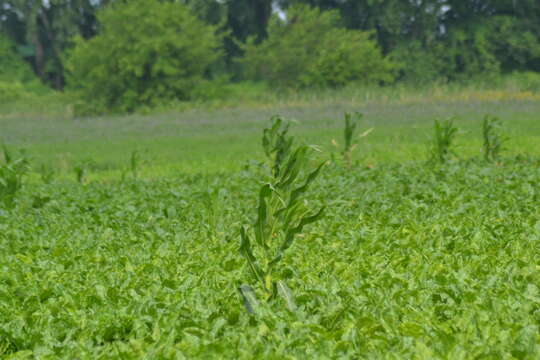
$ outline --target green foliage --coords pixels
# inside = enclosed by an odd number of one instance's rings
[[[500,15],[486,18],[483,22],[486,33],[487,45],[488,49],[496,58],[502,72],[506,73],[514,71],[523,71],[528,69],[540,71],[540,64],[537,63],[540,58],[540,37],[537,28],[532,27],[531,23],[522,20],[514,16],[504,16]]]
[[[501,64],[495,51],[493,42],[490,37],[490,28],[482,23],[454,29],[442,40],[423,44],[419,41],[414,41],[401,43],[392,53],[393,58],[400,62],[401,78],[409,83],[423,85],[435,81],[450,81],[448,80],[470,81],[471,78],[492,79],[501,72]]]
[[[345,116],[344,139],[345,141],[343,153],[346,153],[352,151],[353,143],[353,139],[354,133],[358,124],[358,122],[362,117],[363,115],[359,113],[352,114],[346,113]]]
[[[84,184],[86,179],[86,177],[88,170],[88,166],[86,163],[82,162],[78,164],[73,168],[73,169],[75,176],[75,178],[79,184]]]
[[[79,35],[87,38],[94,35],[96,30],[96,10],[108,4],[111,0],[53,0],[45,1],[23,0],[10,0],[1,2],[4,6],[0,10],[0,28],[17,46],[18,52],[26,58],[32,65],[36,74],[44,84],[48,84],[58,90],[62,89],[64,84],[64,71],[63,62],[66,49],[70,47],[73,36]]]
[[[251,213],[252,194],[257,184],[233,171],[214,175],[177,175],[168,179],[122,183],[105,181],[82,185],[58,182],[50,185],[26,183],[17,198],[21,206],[0,213],[0,346],[0,358],[103,359],[179,358],[198,359],[306,358],[323,359],[341,358],[450,359],[485,357],[539,359],[540,353],[538,334],[538,307],[540,262],[538,209],[535,184],[539,183],[538,158],[513,158],[500,167],[483,162],[456,162],[441,176],[419,162],[380,165],[373,169],[345,170],[341,167],[327,166],[310,188],[310,199],[327,201],[332,210],[310,227],[308,238],[298,241],[279,265],[288,284],[294,291],[295,313],[276,305],[265,313],[266,304],[260,298],[257,317],[248,314],[239,301],[235,281],[244,275],[244,264],[237,252],[238,223]],[[221,208],[217,225],[224,232],[212,241],[203,226],[208,210],[196,195],[207,190],[208,182],[229,193],[218,200]],[[32,207],[37,193],[43,198],[39,208]]]
[[[55,168],[51,166],[46,164],[42,164],[38,169],[38,171],[40,175],[41,180],[46,184],[51,184],[57,174]]]
[[[526,91],[536,93],[540,92],[540,72],[525,71],[527,72],[514,72],[500,78],[502,85],[516,90],[517,91],[525,92]]]
[[[271,19],[268,30],[268,38],[258,44],[252,37],[243,48],[245,55],[240,61],[246,68],[246,77],[254,79],[263,79],[275,86],[296,88],[311,87],[339,87],[355,82],[363,84],[375,84],[392,82],[394,78],[394,66],[391,61],[383,57],[376,43],[370,39],[370,33],[350,30],[341,27],[339,14],[334,11],[323,11],[305,6],[296,6],[288,9],[285,21],[276,15]]]
[[[286,122],[281,118],[276,116],[271,119],[272,126],[263,130],[262,144],[265,154],[271,163],[272,175],[275,179],[279,177],[285,161],[292,151],[294,138],[288,134],[290,126],[290,122]]]
[[[264,294],[265,300],[273,299],[279,294],[284,298],[290,310],[294,308],[292,296],[286,285],[280,277],[279,265],[285,253],[291,246],[296,237],[301,233],[304,227],[320,219],[324,209],[314,210],[307,203],[305,197],[307,190],[317,177],[324,163],[320,165],[314,170],[309,170],[309,147],[305,145],[296,145],[293,137],[288,134],[289,124],[285,124],[282,118],[274,117],[270,128],[265,129],[263,133],[263,148],[270,161],[271,173],[270,180],[260,188],[259,193],[257,217],[251,228],[242,227],[240,232],[241,236],[240,252],[246,260],[252,276],[259,284]],[[245,289],[242,292],[246,303],[251,303]],[[254,242],[250,233],[254,233]],[[253,306],[249,306],[248,311],[252,310]]]
[[[192,100],[200,84],[209,78],[212,67],[222,57],[220,36],[216,35],[217,28],[205,24],[190,12],[189,8],[179,3],[161,2],[157,0],[134,0],[134,1],[114,3],[98,14],[100,33],[89,40],[76,39],[74,48],[68,57],[66,66],[69,71],[69,84],[71,89],[79,93],[82,102],[79,107],[80,112],[91,112],[114,111],[127,112],[146,107],[150,107],[177,100]]]
[[[500,72],[501,68],[500,62],[494,52],[493,43],[490,38],[491,34],[491,28],[484,23],[480,22],[454,29],[449,35],[445,47],[446,51],[447,73],[451,79],[466,79],[471,77],[480,75],[484,77],[495,76]]]
[[[4,144],[3,149],[3,162],[0,162],[0,203],[9,208],[13,207],[16,194],[21,190],[23,177],[29,169],[29,161],[23,153],[19,158],[15,158],[8,148]]]
[[[138,177],[138,173],[140,168],[141,162],[140,153],[136,150],[135,150],[131,152],[130,158],[129,169],[132,175],[133,179],[137,179]]]
[[[11,103],[17,101],[23,100],[29,97],[30,95],[26,88],[19,82],[6,82],[0,81],[0,105]]]
[[[224,30],[224,61],[211,70],[227,74],[236,81],[246,69],[249,79],[263,78],[275,85],[297,88],[339,86],[351,82],[392,82],[397,69],[381,56],[379,50],[401,64],[399,78],[416,85],[434,81],[468,81],[473,75],[485,78],[518,71],[540,71],[540,3],[535,0],[496,0],[482,2],[470,0],[429,0],[415,1],[393,0],[167,0],[160,3],[186,7],[201,21]],[[41,80],[59,90],[64,87],[65,55],[71,48],[74,35],[91,40],[103,27],[99,20],[99,10],[124,6],[134,1],[94,0],[8,0],[0,9],[0,29],[17,47],[17,51],[30,62]],[[124,18],[149,30],[144,47],[161,38],[165,29],[175,29],[174,20],[161,28],[150,24],[164,18],[149,11],[147,16]],[[114,46],[118,38],[124,43],[140,41],[131,35],[142,32],[119,26],[116,36],[110,36],[108,44]],[[106,109],[109,104],[97,101],[93,106],[79,105],[80,110]],[[247,68],[232,59],[242,56],[247,47],[250,57]],[[191,95],[182,85],[182,98],[207,97],[203,89]],[[174,46],[155,47],[168,58],[180,57],[167,51]],[[139,0],[141,11],[153,7],[157,0],[144,1]],[[97,50],[116,58],[121,52],[102,52],[108,49],[102,44]],[[133,84],[122,83],[120,87],[128,86],[135,94],[142,91]],[[204,38],[204,32],[194,32],[192,39]],[[211,90],[219,92],[220,87],[210,83]],[[123,23],[120,15],[114,22]],[[160,59],[166,64],[176,61]],[[288,20],[280,20],[279,16],[286,16]],[[334,13],[333,18],[322,14]],[[110,73],[119,71],[121,64]],[[188,43],[186,48],[192,48],[194,44]],[[134,64],[132,55],[129,64]],[[242,46],[249,38],[248,45]]]
[[[434,125],[434,135],[432,147],[430,155],[430,160],[436,162],[441,163],[445,163],[449,160],[452,155],[456,156],[453,150],[452,151],[452,146],[456,136],[458,129],[454,126],[453,119],[450,118],[443,121],[435,120]]]
[[[145,155],[139,150],[132,150],[130,154],[127,166],[123,167],[122,166],[120,179],[123,183],[127,178],[128,173],[131,178],[131,180],[135,181],[139,178],[142,167],[147,163]]]
[[[31,68],[17,52],[14,45],[0,33],[0,105],[11,103],[17,101],[28,100],[37,94],[42,94],[47,92],[46,86],[42,85],[33,72]]]
[[[483,140],[484,157],[486,161],[494,161],[498,160],[503,149],[503,143],[508,139],[500,133],[501,122],[498,118],[488,115],[484,117],[482,130]]]
[[[10,83],[8,82],[17,82],[23,84],[32,84],[37,82],[36,78],[29,64],[25,62],[23,58],[18,54],[13,43],[0,33],[0,82]]]
[[[279,143],[287,143],[286,123],[266,133],[270,165],[238,170],[237,157],[257,157],[259,119],[272,109],[184,112],[171,121],[171,115],[96,118],[86,122],[42,117],[2,118],[2,137],[16,140],[31,128],[29,152],[50,157],[50,164],[58,155],[70,153],[70,165],[83,157],[97,160],[84,187],[75,182],[71,171],[66,178],[45,185],[30,172],[16,195],[16,207],[0,209],[0,358],[4,359],[216,359],[335,359],[466,359],[471,358],[540,359],[539,319],[540,273],[540,211],[538,205],[540,153],[537,116],[540,103],[532,101],[476,102],[434,102],[430,100],[417,103],[368,105],[364,109],[380,131],[364,149],[376,165],[356,167],[353,171],[331,164],[323,168],[302,197],[310,214],[327,203],[326,215],[302,230],[275,268],[276,300],[266,304],[262,282],[256,283],[238,252],[238,227],[256,223],[259,208],[256,194],[263,183],[273,183]],[[490,163],[477,158],[481,138],[478,123],[463,120],[462,151],[473,158],[448,162],[440,172],[420,161],[422,136],[436,114],[451,113],[463,119],[474,119],[489,109],[506,118],[515,138],[517,156],[505,153],[505,161]],[[306,108],[284,108],[304,120],[293,132],[321,142],[343,134],[343,121],[331,120],[347,106],[340,103],[332,108],[323,103]],[[117,183],[117,173],[93,171],[118,156],[118,170],[128,167],[126,149],[153,143],[157,161],[136,179]],[[257,317],[247,313],[238,298],[238,279],[249,283],[239,287]],[[259,251],[253,226],[246,227],[255,257]],[[313,168],[307,165],[298,186]]]
[[[455,24],[448,29],[447,33],[435,40],[427,42],[416,41],[402,42],[393,50],[393,56],[401,65],[402,78],[408,82],[424,84],[436,80],[451,80],[468,81],[472,78],[477,81],[495,78],[498,74],[528,69],[540,70],[536,62],[540,57],[540,37],[525,24],[515,17],[505,16],[492,16],[471,23]]]
[[[435,42],[427,46],[416,39],[412,41],[400,43],[392,52],[391,56],[398,65],[401,80],[408,84],[421,85],[426,85],[438,81],[445,82],[453,73],[454,69],[452,63],[446,59],[447,51],[443,43]]]
[[[343,148],[341,152],[343,159],[344,164],[350,169],[352,166],[352,154],[358,145],[355,138],[359,138],[364,137],[370,134],[373,130],[373,128],[369,128],[358,136],[356,134],[358,124],[364,115],[358,112],[353,113],[345,113],[344,118],[344,124],[343,133],[344,143]],[[333,138],[332,143],[335,147],[339,146],[338,142]],[[332,159],[334,159],[334,154],[332,154]]]
[[[346,164],[350,167],[352,159],[351,158],[352,152],[357,145],[353,142],[353,137],[357,126],[363,115],[359,113],[351,114],[346,112],[345,116],[344,139],[344,148],[342,152],[343,157]]]

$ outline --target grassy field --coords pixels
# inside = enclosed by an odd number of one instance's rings
[[[59,170],[63,176],[71,176],[75,165],[88,162],[90,178],[118,178],[123,168],[127,166],[132,152],[137,150],[145,164],[142,170],[146,177],[174,176],[179,173],[212,173],[237,170],[248,160],[261,158],[260,133],[272,115],[278,114],[298,121],[293,131],[306,141],[319,146],[327,153],[337,150],[332,145],[332,138],[341,141],[343,129],[343,113],[358,111],[366,115],[360,125],[365,129],[373,128],[372,133],[361,141],[354,158],[364,163],[400,162],[425,159],[426,147],[432,136],[433,120],[454,117],[460,130],[456,146],[463,157],[478,156],[481,152],[481,120],[486,113],[501,117],[511,141],[507,145],[510,153],[526,153],[537,154],[540,150],[538,143],[540,127],[536,114],[540,113],[540,101],[450,101],[380,102],[359,104],[341,101],[331,101],[290,103],[264,107],[228,108],[213,110],[189,110],[185,112],[143,116],[139,115],[77,119],[59,114],[38,116],[17,114],[0,117],[0,141],[17,148],[24,148],[33,159],[36,165],[45,164]]]
[[[539,359],[540,349],[540,101],[532,99],[478,100],[419,98],[408,101],[294,101],[262,106],[81,119],[73,119],[69,112],[45,115],[14,113],[0,116],[0,139],[14,149],[24,148],[32,166],[12,205],[0,205],[0,359],[116,359],[251,358],[496,359]],[[304,197],[303,206],[313,210],[325,206],[324,218],[305,227],[283,257],[275,274],[290,287],[297,309],[291,310],[280,296],[267,302],[239,252],[241,226],[255,223],[260,188],[269,178],[260,136],[274,113],[297,120],[291,129],[298,142],[319,145],[316,162],[329,161]],[[458,157],[444,164],[427,163],[428,145],[433,136],[433,121],[453,116],[458,130],[454,149]],[[487,163],[482,156],[482,118],[487,113],[500,117],[508,139],[501,159]],[[332,140],[343,145],[343,112],[363,112],[358,134],[373,127],[372,133],[357,140],[352,167],[346,166]],[[253,287],[261,303],[255,315],[247,312],[237,288],[243,283]],[[129,172],[131,152],[138,151],[137,179]],[[43,164],[55,174],[45,184],[39,169]],[[83,183],[76,182],[77,166],[87,170]]]

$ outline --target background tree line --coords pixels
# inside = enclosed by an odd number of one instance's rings
[[[98,108],[130,111],[141,105],[153,105],[173,99],[185,100],[218,96],[223,85],[232,81],[252,80],[263,81],[277,88],[338,87],[352,83],[381,84],[403,81],[421,84],[436,81],[460,81],[474,77],[491,77],[516,71],[540,71],[540,1],[534,0],[161,0],[1,0],[0,5],[0,96],[8,85],[41,87],[34,81],[36,76],[49,87],[60,90],[66,88],[96,99]]]

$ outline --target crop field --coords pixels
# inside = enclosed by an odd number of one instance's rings
[[[239,108],[82,119],[66,116],[0,115],[0,140],[9,148],[0,159],[0,359],[312,359],[540,359],[540,101],[506,101],[444,101],[400,103],[281,105],[264,108]]]

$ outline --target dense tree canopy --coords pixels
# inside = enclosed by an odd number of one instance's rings
[[[0,105],[11,101],[18,100],[23,98],[31,93],[42,93],[48,90],[38,79],[33,72],[29,64],[17,53],[16,48],[10,40],[0,34]]]
[[[98,8],[107,5],[108,0],[102,0],[98,2],[91,0],[2,0],[0,8],[0,30],[14,41],[18,46],[19,51],[33,66],[38,76],[56,88],[61,88],[63,84],[63,67],[62,58],[64,50],[69,46],[73,36],[78,35],[89,37],[95,35],[97,27],[95,13]]]
[[[296,5],[288,10],[286,19],[282,19],[275,14],[268,28],[268,37],[258,44],[255,37],[250,38],[244,47],[245,55],[241,61],[249,77],[262,80],[266,80],[275,85],[289,87],[339,87],[355,81],[369,84],[393,81],[393,63],[383,57],[376,43],[370,39],[370,33],[354,30],[348,30],[341,26],[341,18],[337,11],[323,11],[303,5]]]
[[[206,24],[199,19],[184,4],[165,2],[154,0],[133,0],[125,3],[119,2],[99,13],[98,17],[101,27],[99,34],[88,40],[81,38],[76,39],[74,48],[68,56],[67,66],[69,85],[75,91],[79,91],[87,98],[91,98],[94,106],[101,110],[131,111],[142,106],[153,106],[165,101],[191,99],[198,86],[208,77],[211,66],[221,58],[221,42],[215,27]]]
[[[491,75],[516,71],[540,71],[540,2],[535,0],[273,0],[159,0],[163,3],[176,3],[184,6],[202,21],[220,30],[223,35],[222,71],[230,78],[239,80],[246,71],[242,66],[250,63],[234,60],[243,57],[248,39],[255,45],[262,44],[272,33],[272,14],[286,22],[290,20],[288,13],[293,6],[304,5],[339,12],[339,28],[369,32],[383,53],[394,59],[401,67],[398,79],[416,82],[427,82],[435,79],[458,80],[484,74]],[[98,13],[109,8],[116,3],[129,3],[137,0],[0,0],[0,32],[14,44],[16,52],[28,62],[42,81],[58,89],[63,88],[66,76],[65,61],[68,50],[73,47],[75,38],[91,39],[100,33],[102,27]],[[138,20],[147,25],[161,18]]]

